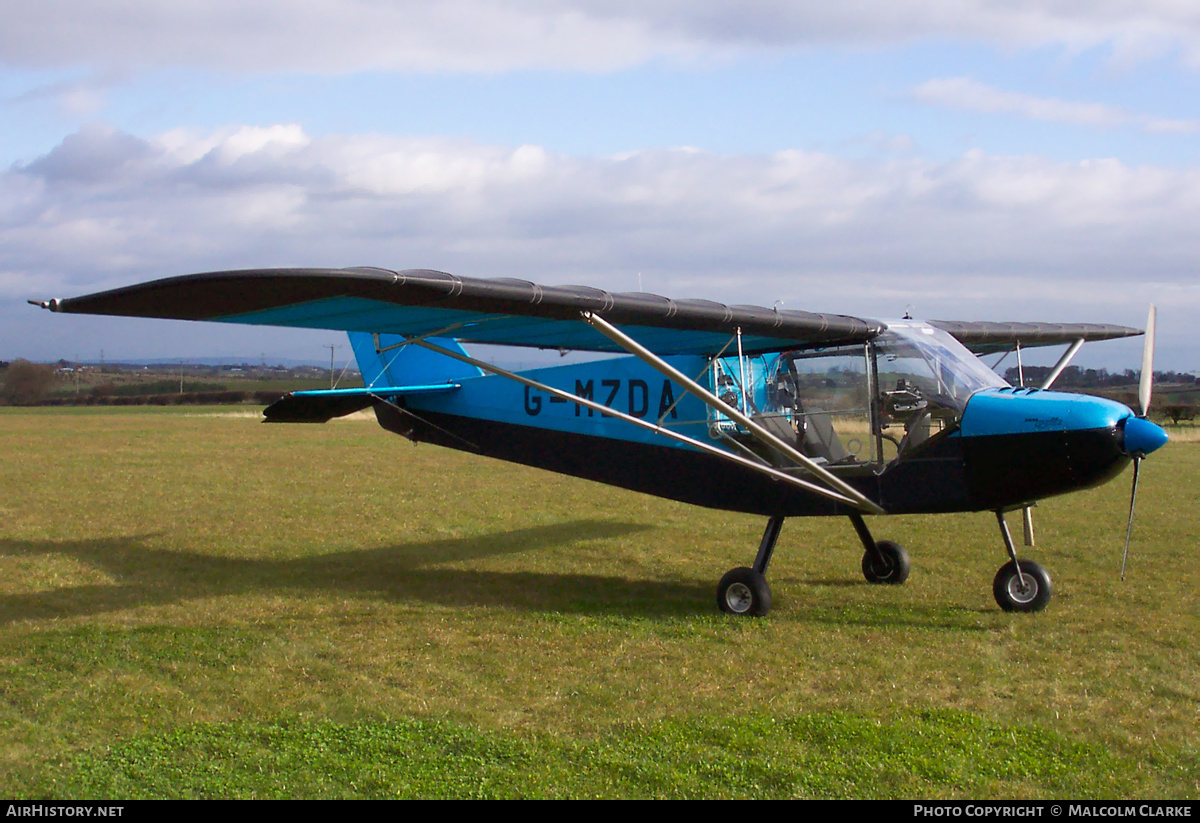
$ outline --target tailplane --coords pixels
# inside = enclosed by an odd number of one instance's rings
[[[405,338],[395,335],[348,332],[349,339],[365,386],[361,388],[290,392],[264,410],[265,422],[293,422],[320,423],[372,407],[381,402],[405,395],[449,392],[458,389],[460,379],[480,376],[482,372],[477,368],[416,345],[406,344]],[[431,342],[452,351],[467,353],[456,340],[430,337]]]

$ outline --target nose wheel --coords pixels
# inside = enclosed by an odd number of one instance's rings
[[[1011,561],[1003,566],[996,575],[993,585],[993,593],[996,601],[1005,612],[1037,612],[1045,608],[1052,596],[1052,582],[1047,572],[1036,562],[1026,560],[1019,563],[1019,572],[1017,563]]]
[[[993,595],[1001,609],[1008,612],[1037,612],[1043,610],[1050,602],[1053,590],[1050,576],[1038,563],[1028,560],[1018,561],[1013,541],[1002,511],[997,511],[996,516],[1010,559],[998,572],[993,583]]]

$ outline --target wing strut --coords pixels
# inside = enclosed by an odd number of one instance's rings
[[[683,387],[706,404],[720,412],[743,427],[761,442],[787,456],[797,464],[809,470],[834,490],[852,499],[858,509],[874,514],[887,514],[885,510],[810,458],[802,454],[790,444],[775,436],[737,409],[730,406],[612,325],[595,314],[583,312],[583,319],[603,334],[655,369]]]
[[[442,347],[423,339],[413,338],[412,343],[456,360],[473,365],[486,371],[597,411],[604,415],[620,419],[642,428],[696,448],[725,460],[730,461],[845,505],[858,509],[864,508],[859,501],[830,489],[798,478],[776,469],[755,462],[710,445],[667,428],[621,412],[597,402],[547,385],[494,365]],[[854,489],[855,497],[862,497]]]
[[[1085,341],[1085,338],[1077,338],[1069,347],[1052,370],[1039,389],[1047,391],[1054,382],[1068,365]]]

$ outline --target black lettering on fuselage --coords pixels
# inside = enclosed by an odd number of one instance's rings
[[[624,383],[628,415],[644,419],[651,409],[649,384],[643,379],[602,379],[599,384],[606,390],[603,405],[612,409]],[[528,416],[538,416],[543,409],[545,399],[552,403],[566,403],[571,401],[555,395],[543,399],[542,392],[529,386],[524,387],[524,410]],[[663,380],[658,407],[658,418],[678,419],[673,387],[669,380]],[[575,379],[574,394],[581,399],[595,401],[594,379],[581,380]],[[595,417],[595,410],[575,402],[574,417],[581,417],[582,409],[587,408],[587,416]],[[613,415],[602,414],[603,418]]]
[[[575,384],[575,395],[583,399],[590,400],[594,400],[594,383],[590,379],[585,382],[576,379]],[[575,416],[579,417],[584,406],[577,403],[575,405]],[[590,407],[586,407],[588,417],[594,417],[594,410]]]
[[[542,399],[540,395],[531,394],[531,387],[527,385],[524,388],[524,402],[525,412],[531,416],[535,416],[540,413],[542,406]]]
[[[601,380],[601,386],[612,389],[603,403],[607,408],[613,408],[613,402],[619,391],[621,383],[621,380]]]
[[[664,380],[659,406],[658,416],[660,421],[669,409],[669,414],[672,419],[677,419],[677,415],[675,407],[675,401],[672,388],[672,383],[668,380]]]
[[[639,418],[645,418],[649,406],[648,387],[645,381],[637,379],[632,379],[628,381],[628,404],[629,414]]]

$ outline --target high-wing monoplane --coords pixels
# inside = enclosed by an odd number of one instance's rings
[[[868,515],[993,511],[1009,558],[994,578],[994,599],[1007,611],[1040,611],[1051,598],[1052,579],[1038,563],[1018,557],[1004,514],[1023,511],[1027,546],[1033,544],[1029,508],[1039,500],[1103,483],[1134,463],[1131,526],[1140,460],[1166,442],[1166,432],[1148,420],[1154,314],[1150,310],[1138,413],[1113,400],[1049,390],[1082,342],[1142,334],[1136,329],[1114,325],[877,320],[566,286],[542,286],[521,280],[468,278],[435,271],[358,268],[248,270],[176,277],[70,299],[30,302],[58,312],[198,320],[347,331],[365,387],[290,393],[265,410],[266,422],[322,422],[371,407],[384,429],[411,438],[703,506],[765,516],[768,521],[753,564],[731,570],[718,583],[717,606],[732,614],[763,615],[772,603],[766,575],[784,519],[802,516],[848,517],[863,545],[862,572],[871,583],[902,584],[910,573],[906,550],[890,540],[874,540],[865,520]],[[464,345],[487,344],[626,355],[515,373],[471,356]],[[1069,347],[1040,388],[1011,387],[978,357],[1061,343]]]

